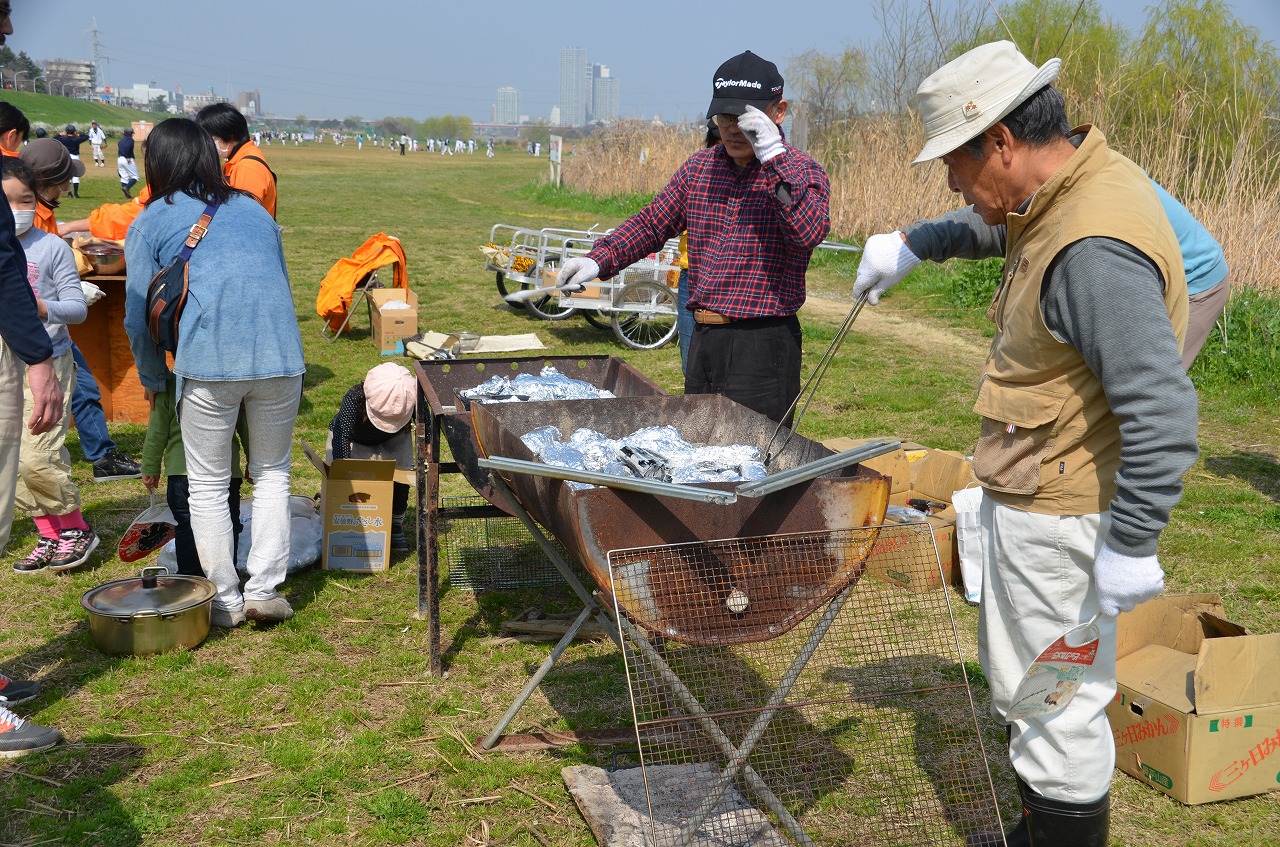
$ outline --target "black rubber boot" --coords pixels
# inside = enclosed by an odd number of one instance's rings
[[[1107,847],[1109,827],[1109,793],[1092,803],[1076,804],[1046,798],[1033,791],[1019,780],[1024,804],[1024,821],[1027,825],[1030,847]]]
[[[389,541],[392,552],[403,552],[408,551],[409,547],[403,528],[404,522],[404,513],[393,514],[391,530]]]
[[[72,198],[79,199],[80,196],[78,192],[79,183],[72,183],[71,190],[71,194]]]

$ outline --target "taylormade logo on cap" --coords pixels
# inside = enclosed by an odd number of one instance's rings
[[[718,89],[730,86],[762,89],[762,83],[748,80],[738,80],[717,78],[715,82],[715,88]]]

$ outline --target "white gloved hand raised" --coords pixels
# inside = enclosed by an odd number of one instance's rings
[[[1164,573],[1155,555],[1135,557],[1121,554],[1105,544],[1094,563],[1094,578],[1097,590],[1101,614],[1113,617],[1132,609],[1137,605],[1160,594],[1164,586]]]
[[[784,152],[784,147],[779,127],[767,114],[753,106],[748,105],[738,119],[738,127],[751,144],[757,160],[764,163]]]
[[[82,291],[87,305],[91,306],[103,297],[104,293],[102,289],[91,282],[81,280]]]
[[[586,256],[571,258],[565,261],[556,277],[556,287],[571,292],[582,292],[585,288],[585,284],[594,280],[599,276],[600,270],[598,263]]]
[[[912,252],[899,231],[886,234],[877,234],[869,237],[864,246],[853,291],[855,301],[866,293],[868,302],[872,305],[878,304],[881,295],[899,282],[922,261]]]

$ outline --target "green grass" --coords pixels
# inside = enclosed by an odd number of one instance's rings
[[[0,93],[0,99],[21,110],[32,124],[32,137],[37,126],[43,125],[54,133],[59,132],[68,124],[73,124],[84,133],[92,120],[96,120],[110,134],[118,135],[121,130],[140,120],[156,123],[170,116],[156,113],[90,102],[73,98],[7,89]]]
[[[591,845],[595,841],[564,788],[559,769],[576,763],[608,764],[610,748],[573,748],[473,758],[458,740],[485,736],[551,647],[499,641],[498,625],[533,605],[555,612],[576,609],[564,590],[442,592],[446,678],[427,674],[426,623],[416,619],[417,576],[412,557],[370,576],[311,571],[292,577],[284,587],[298,615],[277,627],[217,631],[195,652],[155,658],[111,658],[94,649],[78,599],[85,590],[138,570],[104,554],[147,500],[136,480],[94,485],[73,435],[69,444],[88,519],[105,541],[91,568],[62,575],[16,576],[8,566],[35,541],[30,520],[18,518],[10,548],[0,562],[0,668],[43,680],[48,692],[18,712],[64,731],[68,740],[51,752],[0,764],[0,844],[124,845],[253,844],[454,845],[503,837],[528,820],[554,845]],[[494,223],[575,228],[614,226],[636,201],[597,205],[538,188],[546,162],[501,149],[495,157],[396,156],[383,149],[314,145],[264,148],[280,180],[280,220],[309,369],[295,437],[319,445],[342,394],[381,358],[370,341],[367,314],[356,313],[353,333],[331,344],[322,339],[314,304],[319,282],[331,265],[379,230],[403,239],[423,330],[538,334],[552,355],[614,353],[672,392],[681,386],[676,348],[633,352],[577,317],[549,324],[502,305],[479,250]],[[967,452],[977,434],[972,391],[988,342],[983,308],[958,308],[948,297],[949,269],[929,265],[858,318],[799,429],[807,437],[892,435]],[[1221,592],[1229,615],[1256,632],[1280,631],[1280,449],[1274,406],[1234,379],[1196,376],[1201,402],[1201,456],[1160,548],[1170,591]],[[1120,774],[1114,785],[1113,843],[1183,844],[1262,844],[1280,828],[1280,795],[1186,808]],[[513,731],[626,726],[630,711],[617,650],[607,642],[573,645],[513,723]],[[847,311],[856,258],[819,259],[811,275],[812,301],[802,313],[806,369],[818,360]],[[88,169],[79,201],[65,200],[59,216],[67,220],[120,197],[114,169]],[[1001,798],[1013,800],[999,735],[985,722],[985,687],[974,687]],[[961,637],[972,665],[976,614],[953,594]],[[294,492],[313,494],[319,478],[298,449],[294,455]],[[141,452],[143,427],[113,423],[114,438],[132,455]],[[449,477],[445,496],[469,495],[469,485]],[[506,843],[531,846],[535,839],[523,833]]]

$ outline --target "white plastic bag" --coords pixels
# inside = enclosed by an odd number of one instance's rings
[[[314,500],[301,495],[290,495],[291,528],[290,539],[290,553],[287,572],[292,573],[313,565],[321,558],[323,518],[318,514]],[[236,570],[242,573],[247,572],[247,558],[251,544],[252,496],[241,501],[241,519],[243,527],[240,537],[236,560]],[[167,568],[170,573],[177,573],[176,551],[175,542],[171,539],[161,549],[155,564]]]
[[[322,550],[323,519],[317,512],[315,501],[301,495],[291,495],[289,499],[290,513],[290,551],[287,572],[292,573],[310,566],[319,560]],[[241,520],[243,527],[240,536],[236,560],[236,569],[241,572],[247,572],[247,560],[252,541],[251,523],[253,497],[241,500]]]
[[[965,597],[968,603],[975,605],[980,603],[984,556],[984,547],[981,540],[980,515],[983,493],[982,488],[976,486],[953,492],[952,503],[956,511],[956,539]]]

